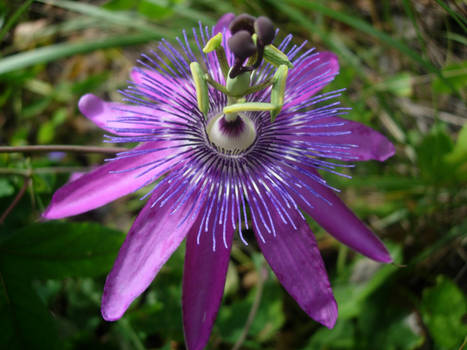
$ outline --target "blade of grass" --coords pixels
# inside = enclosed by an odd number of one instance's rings
[[[451,40],[456,41],[462,44],[467,46],[467,37],[455,33],[449,32],[447,34],[447,38]]]
[[[287,5],[283,2],[278,2],[271,0],[269,2],[272,6],[276,6],[280,11],[282,13],[286,14],[292,18],[298,23],[302,25],[311,32],[317,33],[326,45],[328,47],[335,52],[353,66],[357,70],[361,73],[363,72],[363,68],[359,57],[357,56],[344,45],[342,45],[334,40],[326,31],[324,31],[301,12],[298,10]]]
[[[466,33],[467,31],[467,26],[466,28],[467,20],[460,14],[458,14],[454,11],[446,4],[442,1],[440,0],[436,0],[439,5],[459,24]]]
[[[195,22],[202,21],[204,25],[214,25],[215,21],[211,18],[207,16],[203,13],[199,11],[194,10],[190,8],[185,5],[181,5],[175,2],[171,8],[175,11],[175,13],[179,14],[184,17],[189,18],[195,21]],[[166,7],[170,7],[167,0],[146,0],[149,2],[156,5]]]
[[[141,44],[156,39],[161,39],[157,32],[152,34],[137,34],[122,36],[116,36],[98,40],[75,43],[62,43],[40,48],[34,50],[11,55],[0,60],[0,75],[5,73],[24,68],[37,64],[50,62],[61,58],[89,52],[100,49]]]
[[[142,32],[156,33],[162,36],[171,36],[171,32],[163,28],[154,25],[148,22],[144,19],[133,13],[129,16],[128,14],[115,12],[101,8],[100,7],[81,2],[64,0],[56,1],[58,0],[35,0],[38,2],[48,4],[75,12],[109,22],[124,27],[136,29]]]
[[[426,56],[426,46],[424,41],[419,27],[417,23],[414,11],[411,3],[410,0],[404,0],[402,1],[404,9],[407,15],[410,19],[415,30],[417,35],[417,38]]]
[[[437,74],[441,79],[445,80],[442,76],[441,71],[435,67],[432,63],[425,60],[416,52],[403,43],[402,41],[395,39],[389,35],[375,28],[368,23],[356,17],[335,10],[318,3],[312,2],[305,2],[301,0],[287,0],[287,2],[294,4],[299,7],[303,7],[308,9],[317,11],[327,16],[344,23],[360,31],[376,38],[389,46],[395,48],[422,66],[429,71]]]
[[[28,9],[31,4],[33,0],[28,0],[22,4],[11,16],[3,28],[1,29],[0,34],[0,43],[6,34],[17,21],[24,12]]]

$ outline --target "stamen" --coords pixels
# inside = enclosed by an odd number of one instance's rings
[[[242,14],[238,16],[231,22],[231,23],[229,27],[230,33],[234,34],[241,30],[245,30],[249,32],[251,36],[254,32],[254,27],[255,17],[252,16],[248,14]]]

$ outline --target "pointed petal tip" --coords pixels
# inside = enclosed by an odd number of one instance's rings
[[[394,156],[396,149],[395,151],[395,146],[388,140],[386,140],[385,149],[385,150],[380,152],[378,157],[377,160],[382,162],[385,161],[393,156]]]
[[[375,260],[379,262],[389,264],[394,262],[394,260],[390,254],[386,250],[385,254],[381,254],[381,255],[374,259]]]
[[[333,329],[336,323],[338,315],[338,308],[337,303],[334,297],[332,295],[332,299],[328,302],[326,306],[322,307],[317,313],[315,308],[312,313],[311,311],[307,312],[314,320],[320,323],[329,329]]]

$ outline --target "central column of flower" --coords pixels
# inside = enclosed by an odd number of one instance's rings
[[[254,124],[245,112],[268,111],[273,122],[283,106],[285,85],[289,68],[293,67],[286,55],[272,45],[276,31],[271,21],[265,17],[256,18],[247,14],[243,14],[236,17],[230,25],[229,29],[232,35],[228,41],[229,50],[234,54],[234,62],[232,66],[228,64],[222,42],[222,33],[217,34],[209,40],[203,50],[206,53],[215,51],[226,82],[225,86],[216,81],[208,74],[203,71],[197,62],[191,62],[190,67],[196,89],[198,106],[201,112],[207,117],[209,106],[208,84],[225,94],[227,98],[227,104],[224,108],[222,113],[210,118],[206,128],[209,141],[219,149],[232,152],[245,150],[253,144],[256,138],[256,130]],[[258,68],[263,60],[267,61],[277,68],[273,77],[257,85],[251,86],[251,73]],[[246,95],[271,87],[271,102],[246,102]]]

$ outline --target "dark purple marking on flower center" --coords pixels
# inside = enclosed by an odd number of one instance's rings
[[[219,127],[221,132],[226,135],[233,137],[240,135],[244,130],[245,128],[245,123],[242,118],[238,117],[235,120],[231,121],[227,121],[225,117],[221,117],[220,123]]]

